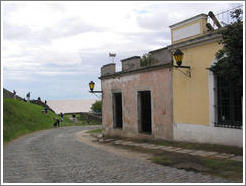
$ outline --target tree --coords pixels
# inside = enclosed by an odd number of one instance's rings
[[[232,12],[231,13],[231,17],[237,20],[229,25],[227,25],[223,30],[222,28],[220,32],[222,36],[222,40],[219,43],[223,45],[223,48],[218,51],[216,55],[217,63],[211,66],[210,70],[212,70],[217,76],[222,77],[226,80],[232,83],[235,87],[235,91],[242,94],[243,90],[243,30],[242,13],[242,9],[237,9]]]
[[[97,100],[96,102],[92,104],[91,109],[93,111],[97,113],[99,112],[100,114],[102,110],[102,101],[101,100],[99,101]]]
[[[140,65],[141,67],[148,66],[151,64],[151,54],[145,54],[141,57],[140,61]]]

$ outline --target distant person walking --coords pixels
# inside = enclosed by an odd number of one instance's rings
[[[47,104],[47,101],[45,99],[45,104]]]
[[[48,110],[48,107],[45,107],[44,112],[45,110],[45,114],[47,114]]]
[[[64,120],[64,115],[61,111],[60,115],[61,117],[61,122],[65,121]]]
[[[76,121],[76,115],[74,114],[72,116],[74,124]]]
[[[55,127],[60,127],[60,120],[58,118],[54,118],[55,121],[53,125]]]
[[[28,92],[26,96],[28,102],[30,102],[30,92]]]
[[[13,90],[13,98],[16,99],[16,92],[17,91]]]

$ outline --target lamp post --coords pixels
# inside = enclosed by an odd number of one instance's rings
[[[92,81],[90,81],[89,85],[90,91],[88,92],[93,93],[102,93],[102,91],[94,91],[94,89],[95,83]]]
[[[190,78],[191,76],[190,68],[192,67],[188,66],[184,66],[183,67],[182,62],[184,55],[184,54],[180,49],[176,49],[176,50],[173,54],[174,57],[177,65],[174,65],[172,66],[176,68],[180,71],[186,76]],[[184,68],[188,69],[188,72],[186,73],[178,69],[180,68]]]

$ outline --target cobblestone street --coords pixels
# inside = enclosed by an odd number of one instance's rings
[[[72,127],[65,127],[46,130],[27,135],[4,146],[3,153],[3,182],[6,183],[87,183],[159,183],[216,183],[228,182],[228,181],[220,178],[216,178],[202,174],[154,164],[140,159],[123,157],[112,153],[101,150],[77,140],[76,139],[76,133],[83,130],[93,129],[96,126],[85,127],[76,126]]]

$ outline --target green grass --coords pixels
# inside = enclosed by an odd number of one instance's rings
[[[98,134],[102,133],[102,129],[95,129],[87,131],[87,133],[94,133]]]
[[[57,115],[50,111],[49,110],[47,114],[42,114],[43,107],[38,105],[18,100],[4,98],[3,101],[3,140],[4,144],[23,135],[36,131],[44,129],[52,128],[53,127],[54,119],[58,117]]]

